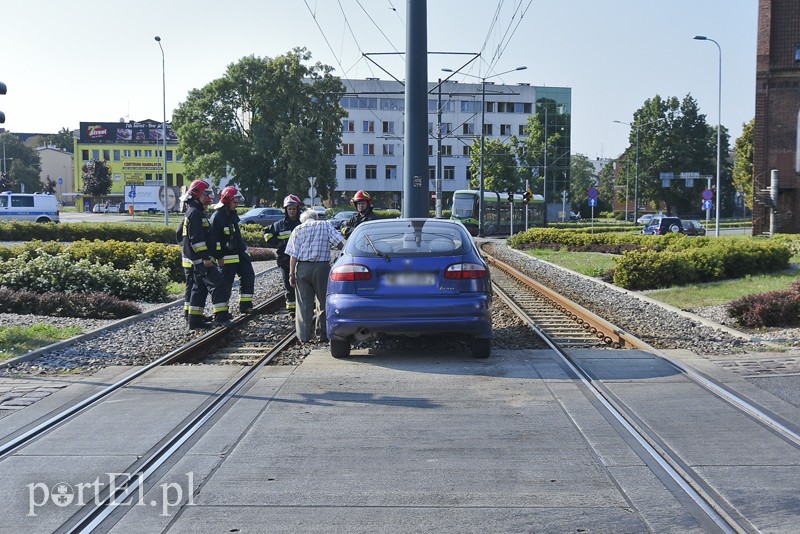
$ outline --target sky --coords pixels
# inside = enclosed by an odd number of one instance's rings
[[[344,78],[405,78],[405,51],[407,2],[398,0],[138,0],[129,3],[117,0],[3,0],[0,4],[3,22],[3,52],[0,56],[0,79],[9,89],[0,99],[7,131],[53,133],[63,128],[78,129],[80,122],[162,120],[166,101],[167,120],[192,89],[201,87],[223,75],[227,66],[246,56],[275,57],[300,46],[308,49],[315,60],[335,67],[334,74]],[[721,122],[735,140],[754,115],[758,0],[546,0],[427,0],[428,50],[429,80],[447,76],[441,68],[459,69],[473,53],[482,56],[461,72],[488,77],[525,65],[528,69],[494,77],[494,82],[572,88],[572,152],[615,159],[629,145],[630,127],[613,121],[632,122],[634,112],[654,96],[683,98],[691,94],[711,126]],[[702,34],[720,43],[722,84],[720,99],[718,50],[713,42],[692,39]],[[163,60],[155,35],[160,36],[164,52]],[[162,71],[165,75],[166,97],[162,94]],[[458,74],[453,80],[476,81]]]

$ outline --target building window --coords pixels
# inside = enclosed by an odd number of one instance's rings
[[[470,123],[466,123],[462,125],[462,134],[465,135],[475,135],[475,129],[474,124]]]
[[[397,177],[397,166],[395,165],[386,165],[385,170],[385,178],[388,179],[396,179]]]
[[[394,122],[392,121],[383,121],[382,124],[382,130],[384,134],[393,134],[395,133]]]
[[[395,155],[394,146],[393,144],[383,144],[383,155],[386,156],[393,156]]]
[[[431,180],[435,180],[436,176],[436,167],[434,166],[429,166],[429,179]]]
[[[343,128],[343,132],[348,133],[354,133],[355,121],[351,120],[343,120],[342,122]]]
[[[493,135],[493,131],[492,124],[488,123],[487,123],[485,124],[484,125],[484,135]]]
[[[500,135],[502,136],[511,135],[511,125],[509,124],[501,124],[500,127]]]
[[[480,105],[480,101],[461,101],[460,106],[461,112],[469,112],[476,113],[480,112],[481,107]]]
[[[98,161],[100,158],[100,153],[99,149],[93,149],[92,152],[92,159],[96,161]]]
[[[432,145],[428,145],[428,156],[433,156],[433,147]]]
[[[182,155],[179,153],[177,153],[176,157],[176,161],[179,162],[183,161],[182,160]]]
[[[428,122],[428,132],[431,136],[434,132],[434,123],[432,122]]]
[[[131,150],[129,149],[124,149],[123,152],[123,158],[125,158],[127,159],[131,157]]]
[[[441,134],[443,135],[450,134],[452,131],[452,123],[446,122],[448,123],[441,123]]]
[[[106,161],[110,161],[111,159],[110,150],[106,150],[103,150],[103,160]]]
[[[465,177],[467,185],[469,186],[473,178],[473,175],[472,166],[467,166],[465,169]]]
[[[377,165],[366,165],[365,170],[365,178],[368,179],[377,179]]]
[[[356,146],[352,143],[342,144],[342,154],[345,155],[353,155],[355,154],[355,150],[354,146]]]
[[[162,151],[160,150],[156,150],[155,153],[155,157],[158,159],[162,159],[163,155]]]
[[[113,161],[120,161],[121,159],[121,154],[120,150],[116,149],[114,150],[113,151]]]
[[[518,135],[522,136],[525,135],[525,126],[524,124],[520,124],[518,128]]]
[[[400,98],[381,98],[380,101],[380,110],[396,110],[400,111],[404,110],[404,99]]]
[[[152,158],[153,156],[153,151],[149,149],[145,149],[144,152],[144,157],[147,158]]]
[[[494,112],[494,102],[486,102],[486,112]]]
[[[455,167],[453,166],[444,166],[443,171],[443,179],[446,180],[454,180],[455,178]]]
[[[357,167],[356,165],[348,164],[349,165],[345,165],[345,179],[356,179],[357,177]]]
[[[441,150],[441,154],[444,156],[452,156],[452,145],[442,145]]]
[[[142,156],[142,150],[140,149],[135,149],[134,152],[134,157],[137,158],[141,158]]]
[[[89,161],[89,153],[88,149],[86,149],[81,151],[83,161]]]
[[[152,173],[146,173],[145,176],[145,180],[148,181],[153,181],[154,178]]]
[[[363,144],[363,155],[367,156],[373,156],[374,154],[374,144]]]
[[[362,128],[363,133],[374,133],[374,121],[363,121]]]
[[[173,161],[173,151],[169,150],[167,150],[166,155],[167,153],[166,161]]]
[[[462,155],[465,156],[470,156],[470,148],[472,148],[468,145],[463,145],[462,148]]]

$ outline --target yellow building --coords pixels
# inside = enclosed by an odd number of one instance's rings
[[[81,211],[91,211],[96,204],[128,204],[132,201],[130,188],[161,188],[165,185],[163,181],[164,149],[162,123],[150,120],[139,122],[81,122],[79,133],[74,145],[74,172],[76,193],[84,190],[83,178],[84,168],[93,161],[103,161],[109,167],[112,181],[110,194],[100,197],[83,196],[77,204]],[[168,124],[166,154],[167,186],[170,190],[166,196],[170,211],[177,211],[180,203],[173,201],[180,196],[180,188],[191,181],[184,182],[184,165],[177,151],[178,140],[174,131]],[[160,197],[163,203],[164,193],[161,189]]]

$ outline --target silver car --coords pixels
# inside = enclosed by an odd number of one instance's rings
[[[268,226],[277,221],[284,219],[285,217],[284,211],[278,208],[253,208],[240,217],[240,224],[257,224],[263,226]]]

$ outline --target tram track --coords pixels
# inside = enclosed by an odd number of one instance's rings
[[[668,479],[690,499],[697,512],[702,514],[721,532],[759,532],[758,528],[742,515],[728,499],[691,466],[691,462],[687,460],[639,414],[604,383],[602,377],[587,367],[574,351],[582,349],[639,349],[668,364],[679,374],[768,430],[776,437],[800,449],[800,431],[795,425],[730,388],[670,357],[619,327],[614,325],[527,276],[513,267],[482,251],[491,267],[495,293],[551,347],[560,363],[574,375],[603,408],[637,444],[644,461],[660,472],[662,480]]]

